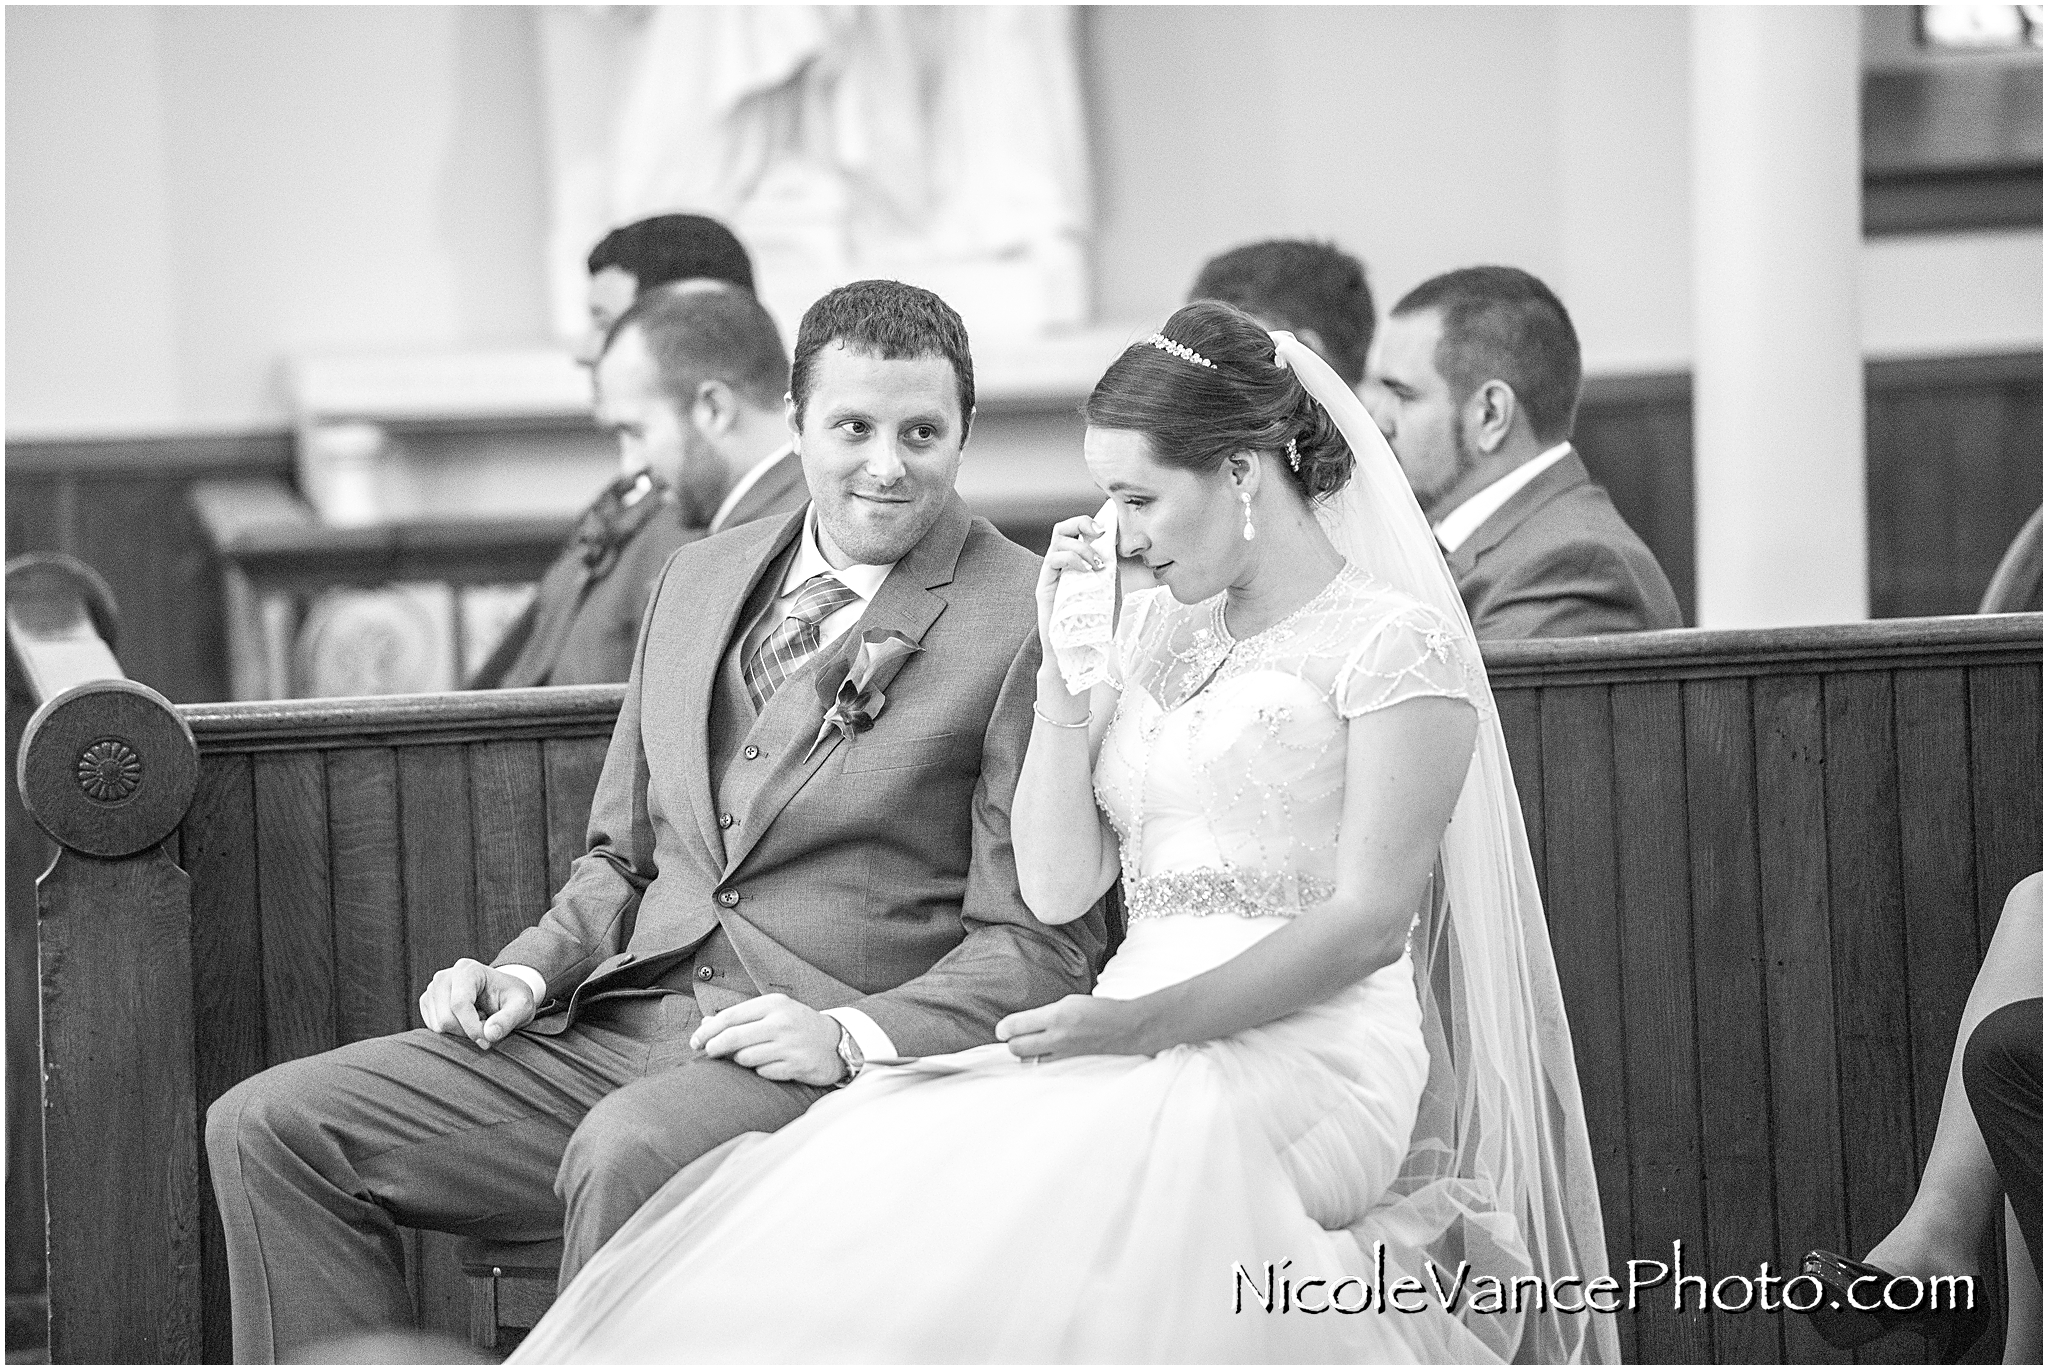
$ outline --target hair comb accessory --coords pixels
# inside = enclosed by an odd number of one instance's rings
[[[1290,436],[1286,448],[1287,457],[1290,467],[1294,472],[1299,473],[1301,461],[1296,439]]]
[[[1145,340],[1149,345],[1169,353],[1189,362],[1212,370],[1216,369],[1214,363],[1191,348],[1170,339],[1159,333],[1155,332]]]

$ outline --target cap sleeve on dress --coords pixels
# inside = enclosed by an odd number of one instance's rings
[[[1339,670],[1331,692],[1338,714],[1347,719],[1420,697],[1444,697],[1473,700],[1470,676],[1459,632],[1441,613],[1427,606],[1416,605],[1387,616],[1370,629]]]

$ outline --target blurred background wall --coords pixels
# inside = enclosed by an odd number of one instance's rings
[[[291,421],[281,362],[293,353],[493,347],[546,341],[542,120],[532,11],[507,8],[11,8],[7,16],[8,205],[7,424],[8,438],[279,431]],[[1573,310],[1592,374],[1682,370],[1691,359],[1688,12],[1682,8],[1442,7],[1092,8],[1081,23],[1098,219],[1093,257],[1097,321],[1151,324],[1179,303],[1199,263],[1216,250],[1263,235],[1327,235],[1364,258],[1383,308],[1419,280],[1454,265],[1508,261],[1546,278]],[[1871,356],[1919,356],[2039,348],[2042,238],[2037,226],[1870,240],[1862,251],[1864,338]]]

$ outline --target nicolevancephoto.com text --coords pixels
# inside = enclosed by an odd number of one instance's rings
[[[1231,1270],[1233,1313],[1301,1314],[1420,1313],[1435,1305],[1447,1313],[1516,1316],[1529,1312],[1612,1314],[1639,1309],[1653,1292],[1669,1288],[1672,1311],[1685,1311],[1690,1296],[1694,1311],[1781,1313],[1813,1310],[1827,1296],[1819,1280],[1810,1275],[1779,1276],[1762,1262],[1754,1275],[1736,1272],[1715,1277],[1686,1271],[1683,1239],[1674,1239],[1670,1261],[1634,1258],[1626,1262],[1626,1278],[1565,1275],[1546,1280],[1534,1275],[1504,1277],[1475,1272],[1468,1260],[1448,1269],[1425,1257],[1420,1278],[1397,1267],[1390,1273],[1385,1242],[1372,1242],[1372,1274],[1332,1276],[1295,1272],[1293,1260],[1267,1261],[1254,1270],[1239,1262]],[[1900,1276],[1885,1282],[1865,1276],[1846,1291],[1850,1306],[1860,1311],[1906,1311],[1974,1308],[1978,1292],[1972,1275]]]

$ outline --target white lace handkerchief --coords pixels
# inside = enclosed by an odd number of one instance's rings
[[[1105,565],[1098,571],[1063,571],[1056,587],[1049,634],[1056,661],[1069,692],[1084,696],[1095,685],[1111,679],[1115,604],[1118,577],[1116,512],[1114,500],[1106,502],[1093,518],[1100,532],[1092,545],[1102,556]]]

